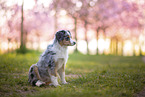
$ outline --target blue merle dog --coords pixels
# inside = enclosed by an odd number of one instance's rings
[[[71,39],[71,35],[70,31],[66,30],[59,30],[55,35],[54,41],[53,44],[49,45],[48,46],[47,48],[40,57],[39,61],[35,64],[32,65],[29,70],[29,78],[28,82],[32,85],[36,86],[40,86],[45,84],[54,85],[55,87],[60,86],[57,79],[58,79],[57,75],[58,73],[61,79],[62,84],[67,84],[66,80],[65,79],[65,66],[67,62],[68,58],[68,53],[67,46],[72,46],[76,44],[76,42],[75,42]]]

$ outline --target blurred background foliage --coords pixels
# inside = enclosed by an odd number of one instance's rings
[[[52,43],[55,34],[58,30],[65,29],[70,30],[72,34],[73,39],[77,41],[77,45],[69,48],[69,53],[78,52],[85,54],[91,54],[96,55],[100,54],[109,55],[107,54],[115,55],[134,56],[145,55],[145,0],[0,0],[0,54],[12,51],[18,49],[17,51],[23,53],[27,52],[27,49],[45,50],[48,44]]]

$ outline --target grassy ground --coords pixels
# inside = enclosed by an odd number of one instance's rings
[[[69,75],[66,79],[70,84],[55,88],[50,86],[36,87],[30,86],[28,83],[28,71],[30,66],[38,61],[40,53],[38,53],[32,52],[34,53],[29,53],[24,55],[18,54],[14,54],[16,53],[10,54],[0,55],[0,94],[2,97],[5,96],[23,96],[44,97],[77,97],[114,97],[121,97],[125,96],[127,97],[136,96],[136,94],[142,90],[145,85],[145,65],[141,59],[141,57],[132,57],[110,56],[94,56],[88,55],[74,54],[69,56],[69,59],[66,68],[66,74]],[[75,76],[79,74],[79,77]]]

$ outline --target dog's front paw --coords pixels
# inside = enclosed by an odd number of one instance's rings
[[[58,84],[53,86],[57,87],[60,87],[62,85]]]
[[[50,83],[49,86],[51,86],[58,87],[62,85]]]
[[[66,82],[62,82],[62,84],[69,84],[69,83],[65,81]]]

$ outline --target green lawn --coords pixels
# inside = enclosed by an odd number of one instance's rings
[[[97,56],[87,55],[75,54],[69,55],[69,59],[66,68],[66,75],[71,75],[65,79],[70,83],[67,85],[61,85],[61,87],[57,87],[57,88],[49,86],[37,87],[30,86],[28,83],[28,71],[30,66],[38,61],[40,54],[41,53],[35,52],[32,53],[29,53],[24,55],[18,54],[14,54],[16,53],[10,54],[0,55],[0,93],[1,97],[6,96],[13,96],[11,97],[18,96],[23,96],[44,97],[110,97],[124,97],[122,96],[130,97],[134,96],[142,90],[145,85],[145,65],[141,59],[141,57],[131,57],[111,56]],[[77,78],[76,75],[80,75]]]

